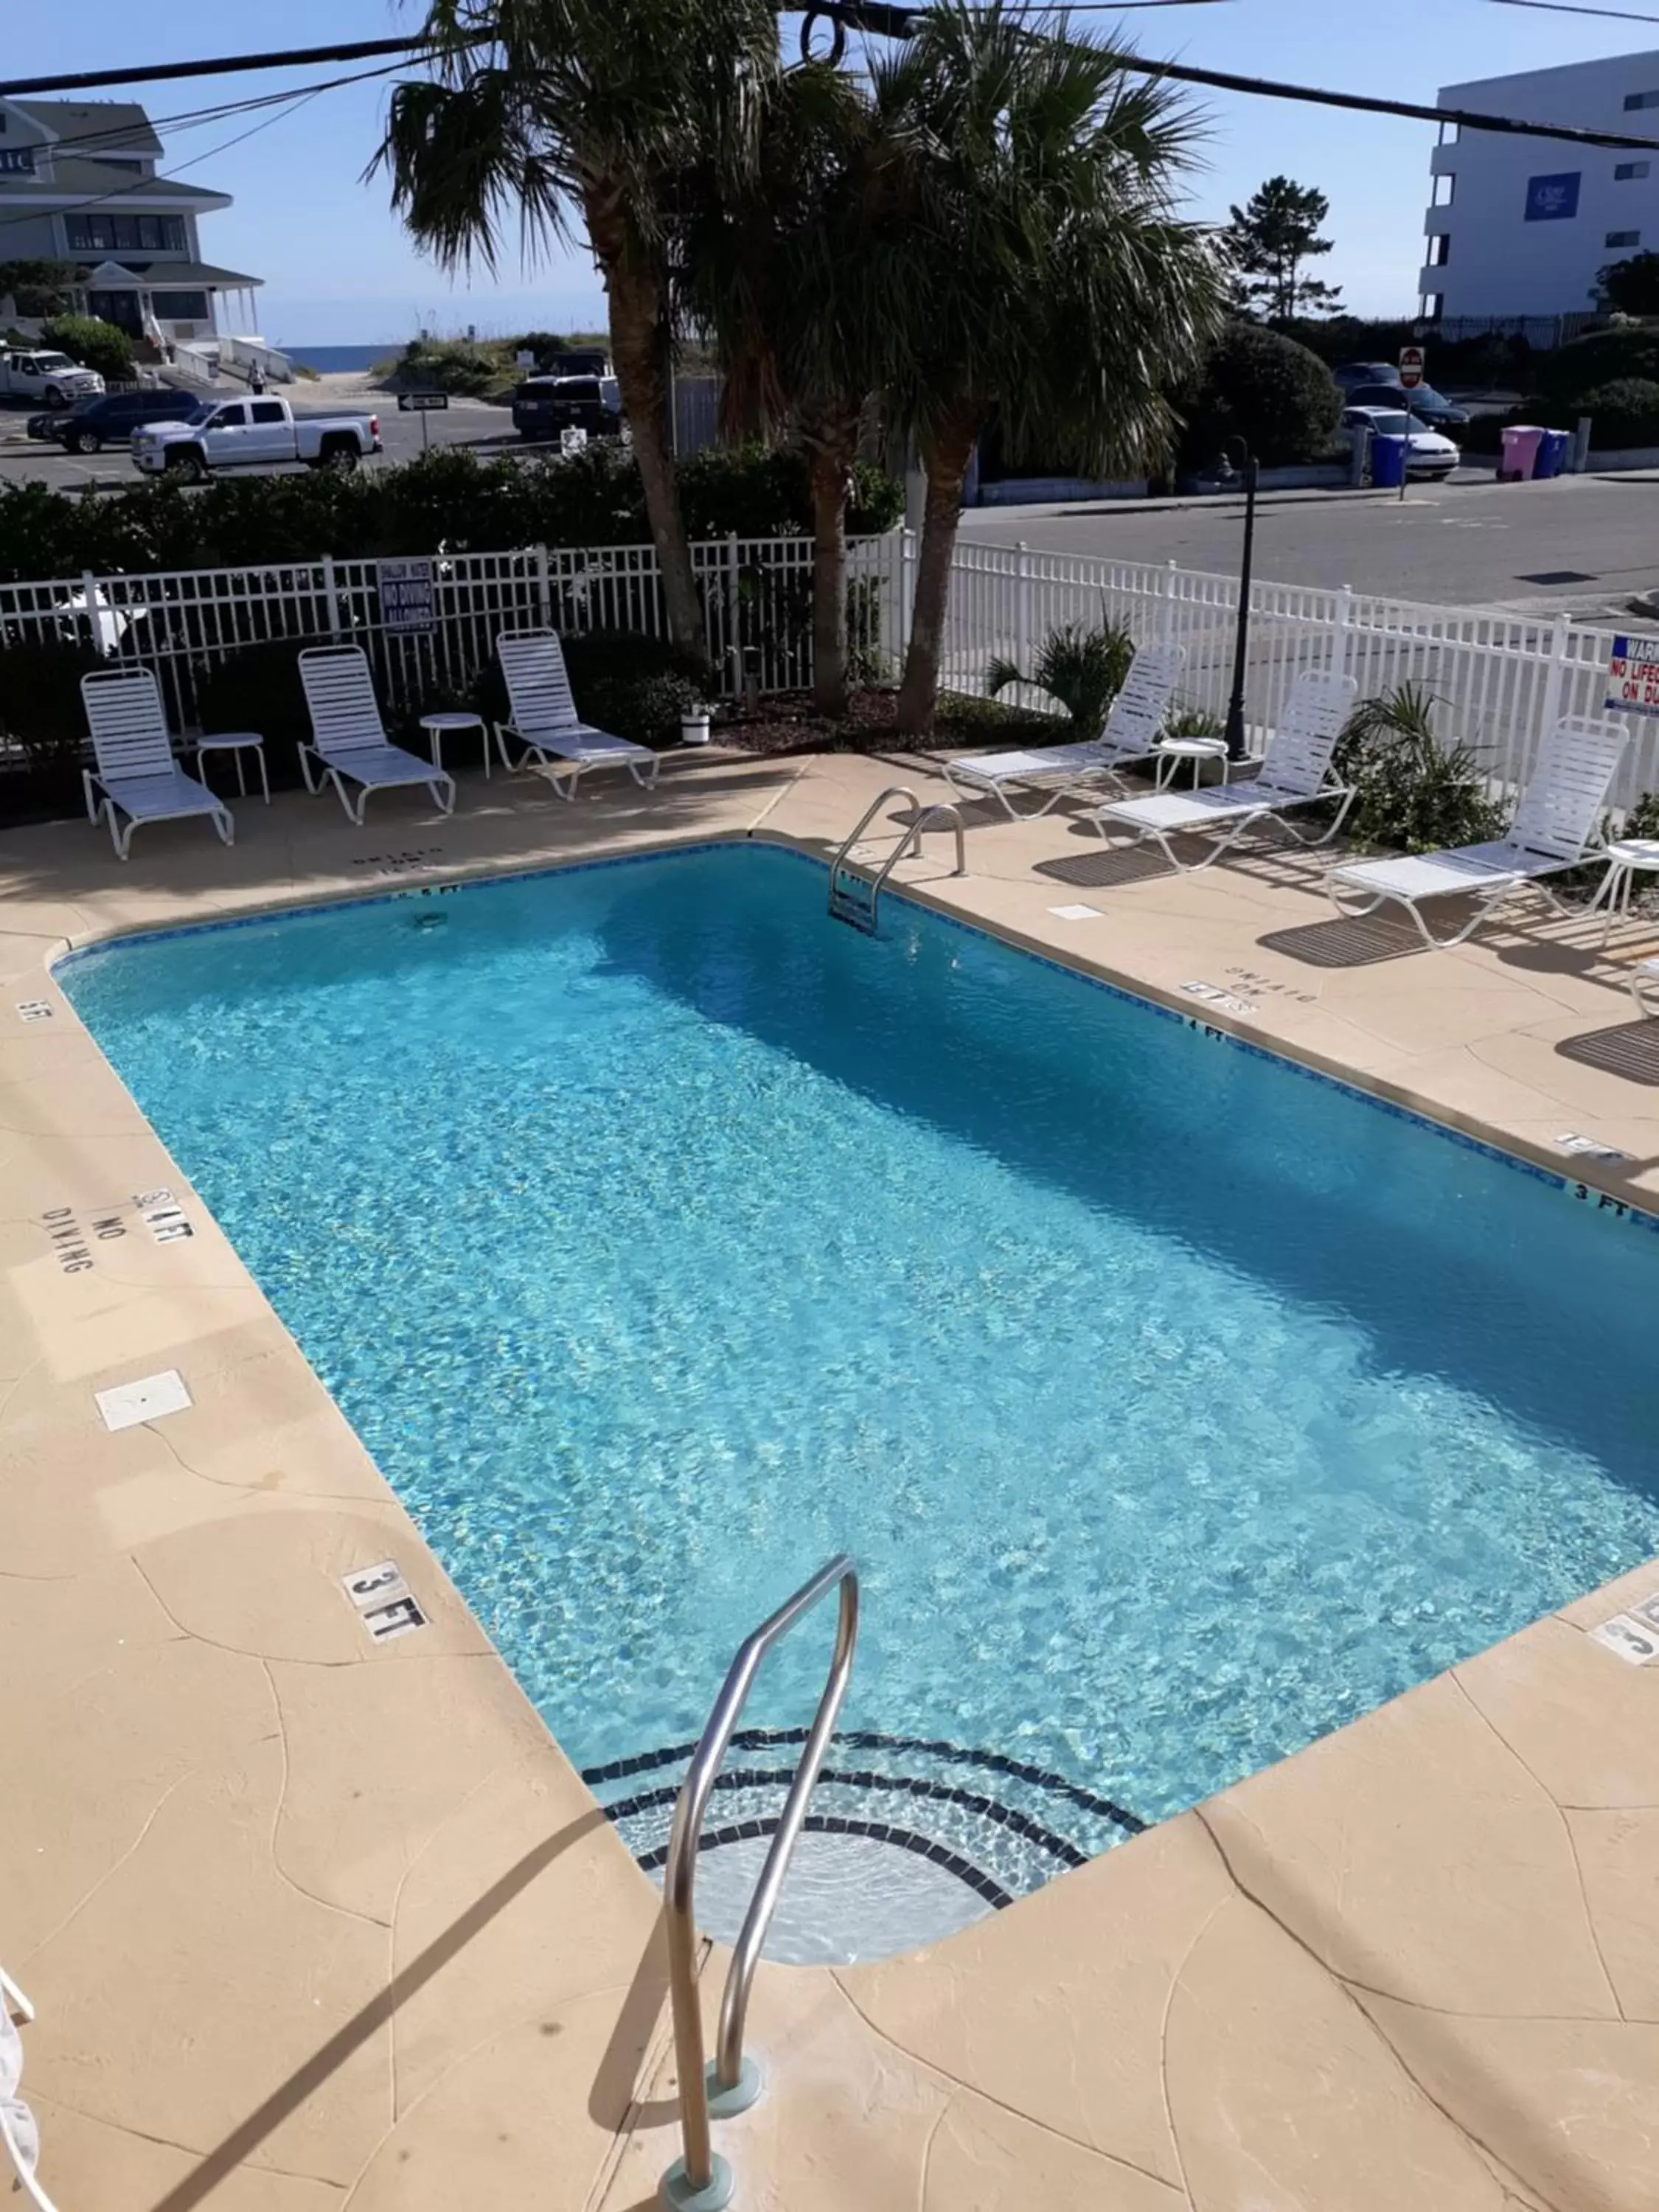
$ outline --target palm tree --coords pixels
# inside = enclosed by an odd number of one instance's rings
[[[396,88],[382,144],[371,167],[388,171],[393,202],[413,234],[447,268],[497,265],[505,233],[516,228],[525,255],[580,229],[591,247],[607,292],[611,349],[656,547],[671,633],[679,649],[702,659],[706,652],[702,612],[675,483],[668,419],[679,210],[686,175],[699,168],[738,187],[751,161],[761,94],[777,70],[776,19],[767,0],[431,0],[424,31],[434,76]]]
[[[787,434],[806,460],[813,520],[813,661],[815,703],[819,712],[839,718],[848,705],[846,506],[861,431],[880,374],[880,273],[872,258],[872,229],[890,153],[880,143],[868,94],[857,79],[824,63],[810,61],[780,75],[768,88],[758,136],[759,154],[745,189],[735,193],[708,179],[686,234],[685,272],[690,314],[713,337],[724,374],[722,416],[729,431]]]
[[[906,238],[886,267],[883,389],[893,418],[914,434],[927,482],[908,650],[898,706],[899,727],[920,734],[932,728],[962,489],[972,453],[994,410],[1013,451],[1064,451],[1091,472],[1144,465],[1166,448],[1174,421],[1166,395],[1196,362],[1221,316],[1223,283],[1214,253],[1198,228],[1174,216],[1172,191],[1194,155],[1199,131],[1190,110],[1162,84],[1127,75],[1115,55],[1070,35],[1063,14],[1048,19],[943,0],[920,16],[909,43],[872,65],[874,106],[884,143],[901,150],[906,184],[894,197]]]

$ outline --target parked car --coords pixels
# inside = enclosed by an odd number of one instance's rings
[[[535,376],[526,380],[515,391],[512,409],[514,424],[522,439],[555,439],[566,428],[580,428],[591,437],[614,437],[622,434],[623,422],[619,385],[615,378]]]
[[[1425,383],[1406,392],[1396,380],[1391,384],[1380,383],[1359,386],[1348,392],[1347,405],[1397,407],[1404,404],[1422,420],[1442,430],[1466,426],[1470,419],[1468,413]]]
[[[65,406],[81,398],[101,394],[106,387],[102,375],[72,362],[66,354],[50,349],[21,349],[0,348],[0,396],[37,400],[49,408]]]
[[[176,391],[158,390],[102,395],[79,401],[68,409],[54,410],[29,417],[26,428],[30,438],[57,441],[70,452],[85,454],[97,453],[105,445],[127,443],[135,429],[148,422],[185,419],[201,405],[200,396]]]
[[[1401,408],[1366,405],[1347,407],[1341,416],[1341,428],[1352,436],[1365,427],[1376,435],[1407,436],[1407,474],[1443,479],[1462,460],[1461,450],[1452,441]]]
[[[1352,392],[1362,386],[1375,384],[1399,387],[1399,374],[1397,368],[1385,362],[1351,362],[1337,365],[1332,371],[1334,380],[1346,392]]]
[[[291,464],[351,471],[366,455],[383,450],[377,416],[349,415],[294,416],[285,399],[261,398],[226,401],[207,398],[198,401],[185,418],[138,426],[131,434],[131,457],[135,467],[148,474],[173,473],[188,482],[202,482],[211,473],[233,467]]]

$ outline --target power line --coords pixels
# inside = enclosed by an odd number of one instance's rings
[[[1530,8],[1543,11],[1646,23],[1659,22],[1659,16],[1607,9],[1570,3],[1570,0],[1492,0],[1492,3]]]
[[[321,85],[281,95],[286,104],[247,129],[177,165],[179,171],[199,165],[283,120],[331,87]],[[110,204],[132,193],[167,184],[166,179],[139,176],[131,182],[54,210],[64,216],[106,209]],[[0,229],[39,222],[38,211],[32,210],[0,217]],[[270,106],[270,100],[262,100],[257,105]]]
[[[1122,57],[1121,64],[1128,71],[1243,94],[1431,123],[1496,134],[1526,136],[1618,150],[1659,153],[1659,139],[1407,102],[1201,68],[1197,65]],[[382,40],[318,48],[298,49],[0,82],[0,97],[58,92],[393,55],[405,58],[428,51],[425,40]],[[817,5],[794,12],[824,17],[874,34],[901,39],[910,36],[918,19],[916,11],[872,0],[818,0]],[[1506,0],[1506,4],[1544,5],[1547,0]]]
[[[69,92],[147,82],[240,73],[276,67],[307,66],[319,63],[351,61],[391,55],[407,56],[424,50],[424,40],[380,40],[306,49],[294,49],[161,64],[148,64],[61,76],[0,82],[0,97],[21,97],[37,94]]]
[[[1659,140],[1386,99],[1206,69],[1194,64],[1153,61],[1127,54],[1117,58],[1126,71],[1244,94],[1435,123],[1492,133],[1543,137],[1620,150],[1659,151]],[[888,4],[888,0],[818,0],[811,13],[852,28],[902,40],[911,36],[922,16],[917,10]],[[1062,0],[1055,12],[1063,17],[1067,11]]]

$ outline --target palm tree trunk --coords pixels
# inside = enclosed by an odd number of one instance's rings
[[[678,494],[668,422],[669,331],[657,272],[639,267],[616,212],[596,193],[588,196],[585,210],[590,238],[607,290],[611,351],[658,561],[671,638],[678,649],[706,668],[708,646]]]
[[[846,511],[859,426],[859,410],[834,408],[812,415],[801,423],[801,439],[807,456],[814,532],[813,617],[813,666],[814,706],[819,714],[839,720],[846,715],[848,700]]]
[[[980,424],[976,416],[970,420],[960,417],[946,425],[937,438],[924,444],[921,456],[927,478],[922,532],[917,562],[909,645],[897,703],[896,728],[906,734],[927,735],[933,730],[953,556],[960,518],[962,490]]]
[[[820,452],[813,453],[810,465],[814,539],[813,615],[813,688],[815,709],[819,714],[839,720],[848,712],[846,483],[845,470],[837,457]]]

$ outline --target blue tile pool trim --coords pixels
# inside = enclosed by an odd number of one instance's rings
[[[1013,1896],[987,1874],[944,1844],[914,1832],[878,1821],[808,1813],[802,1825],[806,1832],[865,1837],[906,1850],[939,1866],[973,1889],[996,1910],[1004,1910],[1014,1902]],[[704,1832],[699,1840],[699,1854],[736,1841],[768,1837],[777,1832],[777,1818],[748,1820],[721,1829]],[[642,1856],[637,1863],[644,1871],[653,1871],[665,1863],[668,1848],[665,1844]]]
[[[965,920],[889,883],[884,895],[945,927],[993,944],[1118,1000],[1362,1103],[1371,1109],[1522,1174],[1614,1221],[1659,1233],[1659,1212],[1589,1186],[1303,1060],[1042,952],[983,924]],[[827,876],[828,863],[793,846],[747,835],[665,844],[646,851],[466,876],[443,884],[405,884],[312,903],[303,899],[252,914],[150,931],[131,932],[70,949],[49,965],[53,980],[87,960],[118,949],[268,924],[290,916],[329,915],[412,898],[450,896],[499,884],[532,881],[552,875],[646,866],[668,860],[752,847],[775,853]]]
[[[831,1740],[831,1747],[930,1756],[946,1763],[982,1767],[1066,1797],[1085,1810],[1133,1834],[1143,1832],[1147,1824],[1137,1814],[1062,1776],[994,1751],[968,1748],[945,1741],[912,1739],[862,1730],[836,1731]],[[593,1789],[690,1759],[698,1746],[688,1742],[583,1769],[580,1779]],[[737,1731],[731,1739],[731,1748],[745,1751],[805,1744],[811,1732],[805,1729],[751,1729]],[[612,1808],[613,1817],[620,1815],[621,1808]]]

